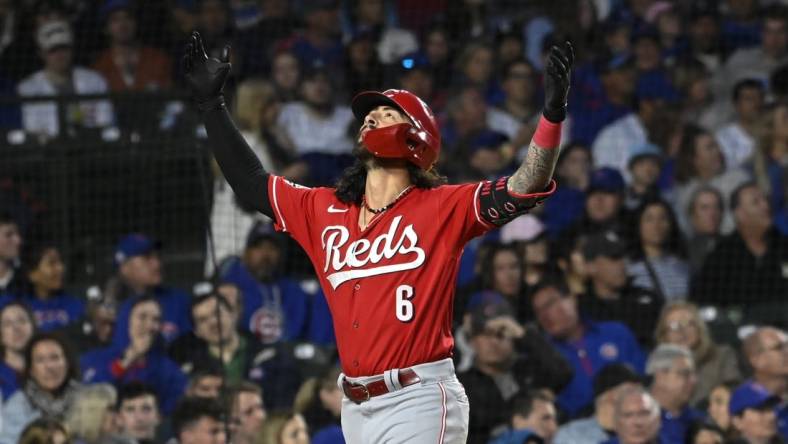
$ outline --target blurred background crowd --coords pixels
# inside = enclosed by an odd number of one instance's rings
[[[206,147],[205,132],[182,87],[180,61],[190,31],[199,29],[212,57],[230,44],[233,69],[228,99],[235,121],[267,170],[308,186],[330,186],[349,163],[358,127],[348,106],[351,98],[360,91],[403,87],[426,100],[440,119],[443,145],[437,169],[453,183],[491,179],[513,173],[524,157],[541,113],[543,57],[552,44],[571,39],[577,54],[556,177],[558,192],[533,212],[466,246],[454,299],[455,363],[470,400],[470,443],[643,444],[784,443],[788,437],[788,4],[780,0],[452,0],[0,0],[0,444],[31,443],[341,443],[341,392],[331,316],[308,259],[298,246],[273,230],[268,219],[239,206]]]

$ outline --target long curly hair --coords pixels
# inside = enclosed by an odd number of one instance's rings
[[[387,160],[376,158],[363,147],[358,146],[353,150],[357,160],[351,166],[345,169],[335,185],[335,195],[342,203],[361,205],[362,200],[365,190],[366,179],[369,168],[382,167],[386,165]],[[411,182],[416,188],[431,189],[447,183],[446,177],[442,176],[433,168],[426,171],[407,161],[407,168]]]

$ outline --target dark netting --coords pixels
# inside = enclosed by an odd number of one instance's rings
[[[300,428],[299,413],[315,443],[341,442],[339,373],[359,363],[340,362],[331,313],[347,320],[348,304],[326,295],[318,281],[324,272],[291,237],[276,231],[271,219],[235,197],[217,162],[181,65],[193,30],[199,30],[209,57],[218,57],[229,44],[232,70],[224,90],[228,112],[265,171],[306,187],[331,187],[356,160],[360,123],[349,106],[359,92],[404,88],[424,100],[436,117],[442,145],[435,169],[453,185],[514,175],[526,161],[545,103],[545,67],[552,47],[571,41],[575,56],[555,178],[558,190],[529,213],[469,241],[461,255],[452,309],[453,363],[470,401],[468,443],[553,442],[557,444],[617,442],[776,442],[788,439],[788,336],[788,201],[788,13],[783,1],[561,0],[557,1],[485,0],[0,0],[0,444],[32,441],[33,434],[69,433],[77,443],[164,442],[174,436],[186,444],[197,418],[227,427],[234,443],[305,442],[278,440],[282,427]],[[420,325],[419,337],[437,338],[449,325],[447,317]],[[397,319],[412,321],[411,293],[397,292]],[[388,415],[417,423],[430,417],[405,404]],[[362,202],[363,179],[346,187],[343,202]],[[423,404],[456,420],[449,389],[449,404]],[[317,248],[314,261],[332,256]],[[147,413],[137,428],[131,417]],[[455,439],[448,428],[437,439]],[[268,202],[251,205],[278,211]],[[47,352],[57,363],[43,364]]]

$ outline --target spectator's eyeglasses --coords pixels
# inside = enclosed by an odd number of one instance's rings
[[[688,328],[688,327],[695,326],[695,321],[672,321],[667,324],[668,330],[674,332],[682,331]]]
[[[768,347],[764,347],[760,350],[763,352],[780,351],[784,351],[788,350],[788,341],[780,341]]]

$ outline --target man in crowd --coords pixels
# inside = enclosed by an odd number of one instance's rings
[[[736,227],[734,232],[722,239],[714,250],[708,257],[698,277],[694,297],[698,302],[726,306],[744,302],[741,295],[746,295],[746,300],[749,310],[756,309],[758,304],[782,303],[782,299],[788,292],[788,274],[785,269],[788,264],[788,238],[779,234],[773,227],[771,210],[767,197],[755,182],[749,182],[741,185],[732,192],[730,204]],[[776,316],[781,318],[763,319],[761,321],[785,322],[781,314],[785,311],[778,308],[776,312],[772,309],[767,315]]]
[[[73,65],[74,50],[74,37],[70,24],[65,21],[53,21],[41,25],[36,31],[36,39],[44,67],[21,81],[18,87],[18,94],[23,97],[77,94],[103,94],[108,90],[106,81],[98,72]],[[58,104],[51,102],[36,102],[23,105],[22,110],[23,127],[28,132],[48,137],[58,136],[61,132],[61,124],[67,124],[69,131],[84,128],[100,128],[112,125],[114,118],[112,104],[106,100],[92,100],[94,101],[71,102],[61,105],[66,108],[62,114],[58,112]],[[65,122],[61,122],[60,115],[65,116]]]
[[[533,328],[526,329],[517,322],[509,305],[505,302],[484,303],[472,312],[470,329],[471,345],[475,354],[473,367],[466,372],[460,373],[458,377],[465,387],[471,404],[479,406],[503,406],[518,393],[545,388],[557,393],[570,381],[572,371],[567,362],[543,336]],[[508,421],[506,410],[498,408],[480,408],[471,410],[468,443],[486,443],[496,428],[504,425]]]
[[[138,382],[131,382],[120,387],[115,410],[118,432],[111,442],[129,444],[143,444],[155,442],[157,427],[161,424],[161,419],[156,395],[152,388]]]
[[[260,430],[264,422],[267,415],[263,402],[262,393],[259,386],[248,381],[244,381],[232,388],[228,396],[231,419],[231,440],[233,444],[255,444],[259,441]]]
[[[221,268],[222,280],[235,284],[242,294],[243,302],[239,325],[244,330],[252,333],[262,344],[270,344],[283,340],[293,340],[300,339],[306,330],[309,319],[309,297],[296,282],[281,273],[283,255],[282,248],[283,238],[274,232],[270,224],[257,224],[250,230],[242,256],[229,259]]]
[[[510,424],[511,428],[495,440],[492,444],[535,444],[552,443],[558,426],[556,409],[554,405],[554,396],[539,390],[518,394],[512,401]]]
[[[159,245],[143,234],[133,233],[123,237],[116,246],[114,256],[114,261],[118,271],[117,277],[124,286],[124,290],[120,295],[122,303],[118,310],[117,323],[113,337],[115,345],[122,346],[128,344],[128,319],[131,306],[137,298],[147,294],[153,295],[157,300],[162,310],[162,335],[166,341],[170,342],[182,334],[191,330],[192,326],[189,314],[184,308],[190,305],[190,298],[188,294],[180,290],[163,285],[162,265],[158,252]]]
[[[644,367],[645,357],[631,331],[624,325],[618,322],[596,322],[581,319],[578,312],[576,299],[571,296],[565,284],[561,281],[548,280],[542,283],[535,288],[532,294],[532,302],[534,313],[539,324],[550,338],[553,344],[569,362],[574,370],[574,376],[571,382],[558,396],[558,403],[570,418],[577,417],[593,400],[593,378],[599,370],[608,364],[619,362],[629,364],[641,372]]]
[[[224,412],[219,401],[210,398],[192,397],[186,397],[177,406],[172,417],[173,431],[178,444],[223,444],[227,443],[223,423]]]
[[[181,367],[185,371],[198,371],[208,368],[221,375],[225,375],[227,384],[233,386],[246,378],[261,385],[267,397],[266,404],[280,408],[287,406],[293,399],[301,380],[294,359],[281,342],[266,345],[262,344],[249,334],[244,334],[236,328],[238,317],[237,308],[230,304],[224,294],[237,291],[236,286],[224,284],[214,291],[196,294],[192,301],[191,310],[194,327],[194,332],[187,333],[171,344],[169,354]],[[222,381],[218,381],[217,393]]]
[[[732,393],[729,406],[733,427],[740,436],[742,444],[772,444],[778,433],[775,408],[780,402],[780,398],[772,394],[765,387],[753,382],[748,382],[741,385]]]
[[[586,418],[574,420],[559,428],[554,440],[554,444],[597,444],[611,438],[615,428],[615,409],[617,396],[628,388],[642,386],[643,378],[634,371],[630,365],[615,363],[603,367],[593,379],[594,403],[593,415]]]
[[[772,327],[760,327],[744,339],[742,347],[742,353],[752,371],[752,382],[764,388],[771,394],[782,400],[777,410],[779,422],[778,424],[781,434],[788,439],[788,335],[782,330]]]
[[[602,321],[624,321],[635,335],[641,345],[647,346],[652,343],[655,324],[663,304],[662,299],[651,291],[632,285],[627,275],[625,254],[627,249],[623,239],[613,230],[591,234],[586,241],[583,251],[590,283],[587,294],[580,301],[581,312],[595,320]]]
[[[651,353],[647,362],[646,371],[653,379],[650,389],[651,394],[661,408],[661,426],[660,435],[665,442],[675,443],[682,442],[686,432],[692,423],[702,417],[701,413],[691,408],[688,404],[696,382],[696,376],[693,357],[690,351],[681,346],[670,344],[662,344]]]
[[[615,429],[616,437],[604,442],[604,444],[658,444],[659,440],[660,421],[659,406],[652,396],[642,387],[625,388],[619,395],[615,407]],[[675,442],[684,442],[683,439]]]

